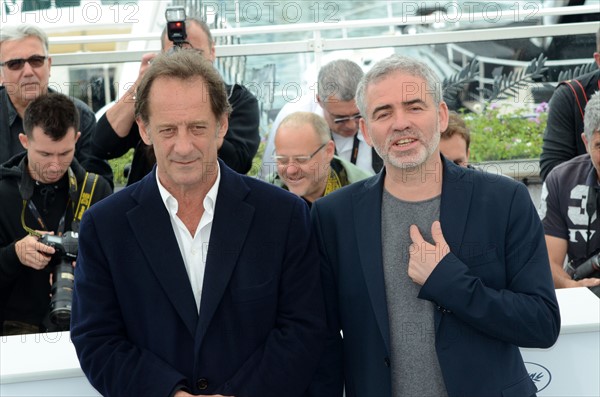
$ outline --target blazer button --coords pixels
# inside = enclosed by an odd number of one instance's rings
[[[207,379],[203,378],[198,379],[198,380],[196,385],[199,390],[203,390],[207,389],[208,385],[208,383]]]

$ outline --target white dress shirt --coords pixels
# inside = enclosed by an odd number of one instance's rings
[[[217,195],[220,182],[220,168],[217,162],[217,177],[214,184],[207,193],[203,202],[204,211],[200,220],[194,236],[193,237],[182,221],[177,215],[178,209],[178,203],[174,196],[162,185],[158,177],[158,172],[156,177],[160,194],[163,202],[169,214],[173,230],[184,262],[196,303],[198,312],[199,312],[205,269],[206,259],[214,215],[217,199]],[[170,267],[173,264],[163,264]]]
[[[372,148],[367,143],[364,138],[362,131],[358,129],[358,141],[359,139],[358,153],[355,165],[360,168],[374,174],[376,173],[372,165]],[[332,132],[332,137],[335,143],[337,156],[347,161],[351,161],[351,158],[354,140],[354,136],[349,137],[345,137]]]

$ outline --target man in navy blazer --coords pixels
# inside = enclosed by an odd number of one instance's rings
[[[518,346],[544,348],[552,346],[559,334],[560,318],[539,218],[524,186],[507,178],[459,167],[442,157],[438,148],[441,130],[447,128],[448,110],[442,99],[441,83],[433,71],[423,63],[406,57],[393,56],[379,62],[366,74],[358,88],[357,101],[362,115],[361,126],[366,138],[384,160],[384,170],[376,176],[343,188],[316,202],[311,209],[322,260],[322,273],[330,338],[312,387],[314,395],[341,396],[343,381],[347,397],[432,396],[534,396],[536,388],[523,363]]]
[[[172,55],[162,55],[156,58],[137,89],[136,116],[144,142],[153,145],[157,160],[156,168],[142,180],[108,198],[86,213],[80,229],[78,262],[76,268],[71,334],[82,368],[92,385],[105,396],[188,396],[192,395],[263,396],[302,396],[309,385],[324,344],[325,320],[316,242],[311,232],[308,208],[303,201],[290,193],[260,181],[237,174],[217,158],[217,147],[227,131],[227,115],[230,109],[222,80],[215,69],[197,51],[181,50]]]

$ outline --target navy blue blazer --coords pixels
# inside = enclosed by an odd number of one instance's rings
[[[546,348],[554,344],[559,334],[560,320],[541,223],[525,186],[508,178],[462,168],[444,159],[440,220],[444,236],[450,247],[450,253],[444,257],[421,288],[418,298],[431,301],[435,308],[434,315],[437,354],[449,396],[533,396],[537,391],[525,368],[518,347]],[[319,244],[330,339],[312,389],[314,395],[340,396],[344,379],[347,397],[391,397],[389,325],[382,264],[381,207],[385,170],[377,175],[337,191],[315,202],[312,208],[312,217]]]
[[[309,385],[324,344],[325,318],[316,242],[311,232],[308,208],[302,200],[290,193],[261,181],[237,174],[220,160],[221,177],[207,257],[200,309],[198,313],[190,284],[167,211],[161,199],[156,181],[156,168],[141,181],[103,200],[86,212],[81,224],[72,316],[71,336],[83,370],[93,386],[105,396],[169,396],[181,385],[194,394],[217,394],[243,396],[301,396]]]

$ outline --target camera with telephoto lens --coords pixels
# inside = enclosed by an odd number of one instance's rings
[[[167,23],[167,36],[169,40],[173,42],[174,46],[168,51],[170,53],[179,49],[186,41],[187,37],[185,21],[186,17],[185,9],[180,6],[166,7],[165,16]]]
[[[70,231],[61,236],[57,236],[49,234],[44,234],[38,241],[55,249],[55,253],[52,257],[49,267],[52,273],[52,279],[50,309],[49,315],[51,322],[63,330],[68,330],[70,323],[73,290],[74,282],[74,269],[72,263],[77,257],[78,251],[78,233]]]
[[[573,280],[580,280],[586,278],[600,277],[600,253],[596,253],[579,265],[577,266],[569,263],[566,270],[570,277],[571,276]]]

